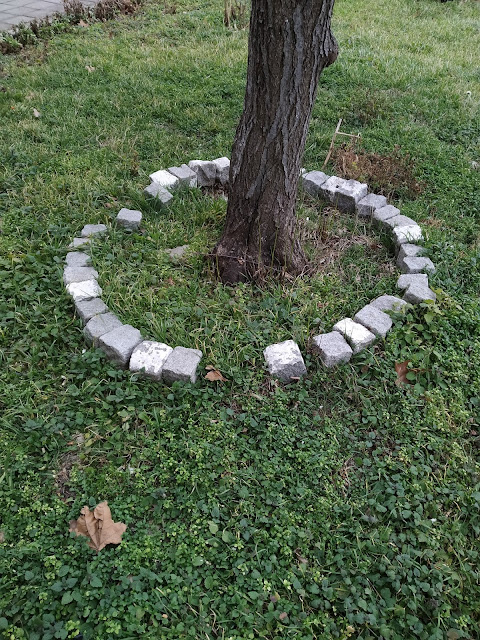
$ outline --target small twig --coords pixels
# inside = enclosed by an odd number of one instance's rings
[[[361,134],[351,134],[339,131],[342,123],[342,118],[340,118],[337,124],[337,126],[332,138],[328,152],[325,160],[321,168],[324,169],[330,159],[334,149],[335,142],[337,135],[340,135],[352,138],[357,139],[357,140],[361,138]]]

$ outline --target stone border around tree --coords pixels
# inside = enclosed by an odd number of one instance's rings
[[[351,318],[343,318],[333,326],[331,332],[314,336],[311,341],[312,350],[327,368],[348,362],[352,356],[372,345],[378,339],[384,339],[392,326],[392,320],[388,312],[399,310],[406,305],[436,300],[436,296],[429,286],[427,273],[435,273],[435,266],[429,258],[423,256],[423,234],[419,225],[412,219],[402,215],[399,209],[389,204],[384,196],[368,193],[368,186],[360,182],[327,175],[321,171],[302,171],[300,181],[305,192],[332,204],[341,211],[355,214],[360,218],[390,232],[396,247],[396,264],[402,274],[398,279],[397,288],[404,291],[403,299],[392,295],[383,295],[373,300],[361,309]],[[76,312],[84,324],[84,334],[87,344],[101,349],[110,360],[120,367],[154,380],[170,384],[176,381],[196,383],[199,363],[203,355],[201,351],[181,346],[172,347],[163,343],[143,339],[139,330],[122,322],[101,300],[102,290],[98,282],[99,273],[92,267],[88,249],[109,231],[104,224],[87,224],[69,246],[70,251],[66,257],[63,278],[64,284],[74,303]],[[211,161],[194,160],[180,166],[160,170],[150,175],[151,182],[143,192],[164,206],[168,206],[175,190],[182,188],[224,186],[228,184],[230,164],[229,158],[224,157]],[[298,345],[292,339],[265,347],[264,356],[270,374],[284,382],[297,380],[308,372]],[[129,232],[138,231],[142,220],[142,212],[122,208],[116,218],[116,224]]]

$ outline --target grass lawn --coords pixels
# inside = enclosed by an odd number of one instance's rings
[[[152,171],[191,160],[229,155],[244,96],[247,32],[224,28],[222,0],[177,0],[176,9],[151,1],[135,16],[78,28],[12,56],[0,57],[0,637],[12,640],[161,638],[166,639],[436,639],[480,638],[480,228],[480,172],[471,166],[480,160],[480,9],[476,1],[440,3],[432,0],[337,0],[334,25],[341,52],[337,62],[322,75],[303,165],[309,169],[321,167],[339,117],[344,131],[362,134],[361,150],[402,161],[421,189],[395,188],[391,200],[426,229],[428,251],[438,268],[432,280],[438,304],[417,307],[399,320],[386,340],[336,370],[325,370],[308,350],[309,338],[356,311],[374,296],[395,291],[392,247],[369,228],[302,197],[298,208],[308,252],[324,263],[313,278],[229,289],[215,282],[203,259],[220,232],[226,203],[210,194],[177,194],[169,211],[157,209],[141,195]],[[204,350],[202,365],[219,367],[228,382],[211,384],[201,377],[197,385],[159,386],[113,368],[98,351],[85,348],[80,324],[61,282],[66,246],[85,223],[110,223],[121,207],[141,208],[146,218],[142,235],[113,232],[92,254],[109,307],[153,338]],[[96,553],[68,532],[69,521],[102,500],[108,500],[114,519],[128,525],[122,544]],[[299,383],[283,387],[267,377],[261,352],[271,342],[291,338],[299,341],[310,373]],[[397,386],[395,362],[411,361],[412,385]],[[171,263],[163,249],[185,244],[190,247],[185,259]],[[363,176],[375,186],[378,175]]]

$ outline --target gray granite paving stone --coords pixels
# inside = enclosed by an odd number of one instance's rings
[[[115,314],[108,312],[103,314],[95,315],[88,321],[83,330],[83,331],[87,344],[97,346],[99,338],[106,333],[123,325],[122,323]]]
[[[383,295],[370,302],[370,304],[381,311],[398,311],[406,306],[406,302],[400,298],[390,295]]]
[[[140,226],[142,219],[142,213],[137,210],[131,210],[126,208],[122,208],[119,212],[116,217],[116,221],[118,225],[124,228],[129,231],[133,231],[137,230]]]
[[[197,186],[197,174],[192,170],[185,164],[183,164],[179,167],[171,167],[167,170],[179,180],[180,186],[189,187],[193,188]]]
[[[365,183],[361,183],[355,180],[347,180],[339,187],[335,196],[335,202],[336,206],[339,210],[351,213],[355,212],[357,203],[367,195],[368,187]]]
[[[362,325],[347,317],[341,320],[334,325],[333,330],[341,333],[352,348],[354,354],[358,353],[373,344],[376,338],[377,337]]]
[[[321,171],[311,171],[307,173],[303,173],[301,177],[301,181],[305,192],[314,197],[321,195],[320,187],[328,180],[330,176]]]
[[[357,202],[356,207],[356,212],[359,217],[367,218],[372,216],[374,211],[383,207],[387,205],[387,200],[385,196],[371,193],[366,196]]]
[[[264,357],[266,361],[270,375],[274,376],[285,382],[289,382],[293,378],[299,378],[307,373],[306,367],[298,345],[292,340],[287,340],[283,342],[270,345],[264,350]]]
[[[428,275],[419,273],[417,274],[403,274],[398,278],[397,283],[397,287],[402,290],[407,289],[411,284],[416,283],[428,287]]]
[[[383,221],[383,225],[392,229],[396,227],[403,227],[407,226],[416,225],[416,222],[412,219],[406,216],[402,215],[398,215],[393,217],[389,218]]]
[[[89,238],[93,236],[97,236],[105,234],[107,231],[106,225],[102,224],[88,224],[83,227],[81,233],[81,237],[85,238]]]
[[[197,369],[203,354],[200,350],[193,349],[177,346],[172,351],[163,365],[162,378],[166,383],[170,384],[176,381],[179,381],[195,383],[197,379]]]
[[[184,245],[169,249],[165,249],[165,252],[168,253],[169,257],[173,260],[177,260],[183,257],[188,249],[190,245]]]
[[[67,267],[88,267],[91,263],[91,257],[87,254],[83,252],[76,251],[71,252],[67,253],[65,260]]]
[[[174,349],[163,343],[151,341],[142,341],[133,351],[130,360],[129,367],[130,371],[136,373],[140,373],[144,376],[153,380],[160,381],[162,377],[162,373],[165,362]]]
[[[148,196],[152,197],[162,205],[165,206],[171,201],[173,197],[171,193],[167,189],[156,183],[152,183],[144,189],[144,193]]]
[[[393,323],[391,317],[374,306],[370,304],[364,307],[358,312],[355,315],[353,319],[356,322],[361,324],[378,337],[385,338]]]
[[[404,257],[401,270],[405,273],[411,274],[415,274],[425,272],[434,273],[436,270],[434,263],[427,257],[417,256],[411,257]]]
[[[225,157],[221,157],[214,160],[213,161],[216,167],[216,181],[220,183],[222,186],[226,186],[229,182],[230,162],[229,158]]]
[[[82,300],[75,302],[75,309],[77,314],[84,323],[87,323],[90,319],[96,315],[108,313],[109,310],[106,304],[99,298],[94,298],[90,300]]]
[[[411,225],[399,227],[395,227],[392,231],[393,239],[397,246],[407,243],[415,243],[423,240],[423,236],[422,231],[419,225],[415,224],[416,225]]]
[[[79,238],[77,237],[72,240],[72,241],[68,246],[69,249],[73,249],[86,248],[90,245],[91,245],[91,238],[89,237],[83,237]]]
[[[102,290],[97,281],[95,279],[90,280],[68,284],[66,288],[68,293],[73,299],[75,303],[79,301],[88,300],[94,298],[101,297],[102,293]]]
[[[206,187],[215,185],[217,177],[217,167],[213,161],[193,160],[188,163],[189,168],[193,170],[197,175],[197,183],[199,187]]]
[[[66,286],[72,283],[78,282],[82,282],[86,280],[94,280],[98,279],[98,272],[92,267],[79,267],[65,266],[63,274],[63,281]]]
[[[328,333],[314,336],[312,340],[312,350],[319,355],[323,364],[328,368],[348,362],[353,354],[353,350],[341,334],[337,331],[333,331]]]
[[[149,176],[152,183],[155,183],[168,190],[174,190],[180,186],[180,180],[169,171],[165,169],[163,169],[153,173]]]
[[[413,282],[404,293],[404,299],[408,302],[412,304],[418,304],[425,301],[430,300],[436,301],[436,295],[427,285],[426,287],[424,284]]]
[[[139,330],[130,325],[123,325],[101,336],[98,341],[98,346],[106,355],[108,359],[123,368],[127,368],[132,353],[135,347],[143,340]]]
[[[403,260],[407,257],[416,257],[421,255],[425,250],[424,248],[418,245],[406,243],[399,246],[399,248],[396,263],[398,268],[402,269],[403,264]]]
[[[383,226],[386,220],[397,216],[401,213],[399,209],[391,205],[387,205],[379,209],[377,209],[373,212],[372,217],[373,222],[378,225]]]

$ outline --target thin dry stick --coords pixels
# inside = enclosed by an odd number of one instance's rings
[[[340,118],[338,122],[337,126],[332,138],[327,156],[322,166],[322,170],[326,166],[332,154],[334,148],[335,142],[337,135],[340,135],[352,138],[357,139],[357,140],[361,138],[361,134],[351,134],[340,131],[340,127],[342,123],[342,118]]]

